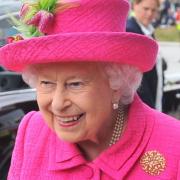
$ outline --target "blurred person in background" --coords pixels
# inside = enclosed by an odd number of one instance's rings
[[[161,24],[167,24],[168,22],[169,17],[169,13],[171,6],[171,4],[169,0],[164,0],[161,2],[160,9],[160,20]]]
[[[176,27],[179,32],[180,32],[180,6],[178,7],[177,7],[175,15],[176,23]]]
[[[159,0],[133,0],[132,3],[132,7],[134,14],[133,16],[130,16],[127,22],[126,31],[145,35],[149,37],[154,39],[155,38],[154,34],[154,30],[155,30],[152,24],[157,15],[160,4]],[[156,64],[151,71],[144,73],[141,87],[139,88],[138,93],[144,102],[150,106],[150,107],[155,108],[161,111],[162,111],[163,93],[163,81],[164,77],[163,72],[167,67],[165,62],[160,55],[159,53],[158,55],[158,59]]]
[[[162,2],[161,0],[160,9],[160,15],[159,20],[158,20],[160,24],[158,24],[164,27],[172,25],[176,24],[175,23],[175,3],[169,0],[163,0]]]

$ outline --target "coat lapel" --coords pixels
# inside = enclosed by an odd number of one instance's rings
[[[86,162],[81,153],[76,145],[71,143],[65,142],[61,140],[53,133],[54,134],[51,134],[49,150],[49,170],[62,170],[67,169],[84,164]]]

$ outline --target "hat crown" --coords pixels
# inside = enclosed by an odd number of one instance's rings
[[[47,30],[47,34],[72,33],[73,32],[124,32],[125,30],[126,24],[126,20],[128,13],[129,9],[129,5],[128,1],[124,0],[78,0],[74,1],[72,0],[72,2],[72,3],[76,4],[76,6],[65,9],[63,11],[59,11],[54,15],[54,19],[53,23]],[[71,2],[71,1],[69,0],[68,0],[67,4]]]

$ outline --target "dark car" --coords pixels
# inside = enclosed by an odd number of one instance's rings
[[[30,88],[28,89],[18,90],[14,90],[0,93],[0,180],[6,180],[11,158],[12,151],[14,146],[15,139],[19,123],[23,116],[28,112],[32,110],[38,110],[37,104],[36,103],[36,99],[35,90]]]
[[[20,9],[22,2],[18,0],[7,0],[9,1],[0,0],[0,47],[4,46],[7,42],[7,37],[12,36],[18,33],[16,29],[13,26],[12,19],[9,17],[14,16],[17,18],[18,18],[18,10]],[[0,66],[0,92],[3,92],[13,90],[28,88],[28,87],[23,81],[21,75],[13,72],[7,71],[4,67]]]
[[[28,112],[32,110],[38,110],[35,98],[35,90],[30,88],[29,86],[24,83],[20,74],[8,71],[4,67],[0,66],[0,180],[6,180],[11,158],[12,152],[14,145],[16,135],[19,123],[23,116]],[[0,0],[0,47],[4,46],[7,42],[6,41],[7,37],[15,35],[18,32],[13,28],[9,17],[9,13],[14,16],[18,17],[18,14],[17,10],[21,7],[21,1],[10,0],[8,1]]]

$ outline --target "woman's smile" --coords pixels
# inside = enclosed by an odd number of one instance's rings
[[[82,118],[85,114],[86,113],[83,113],[75,115],[63,116],[55,116],[55,120],[57,120],[57,123],[62,127],[71,127],[77,125],[82,119]]]

